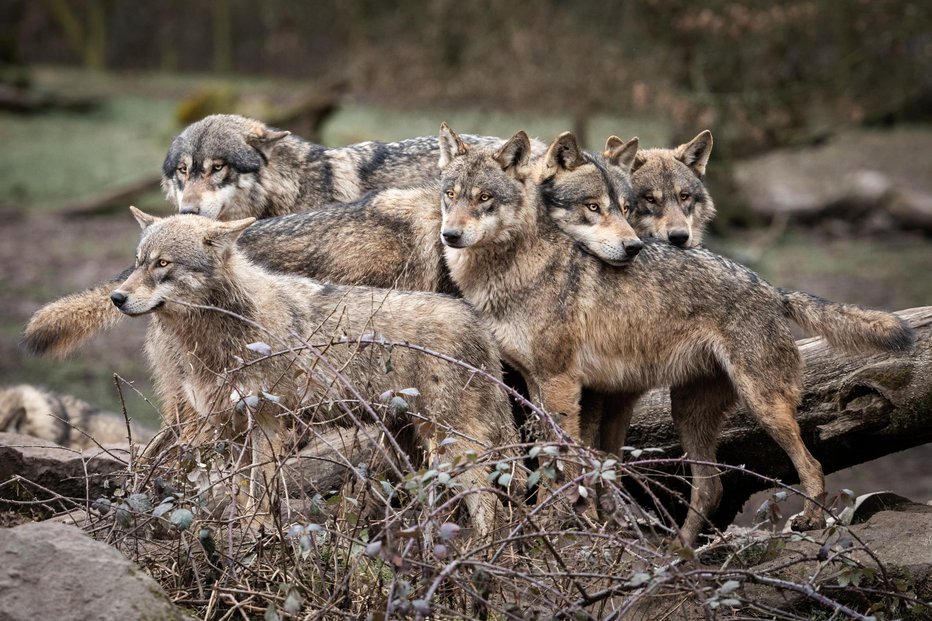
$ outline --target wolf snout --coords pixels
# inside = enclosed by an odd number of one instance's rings
[[[197,215],[200,211],[198,205],[184,205],[183,203],[179,210],[179,214],[190,214]]]
[[[690,235],[689,231],[685,229],[676,229],[669,231],[668,238],[671,243],[677,246],[684,246],[689,241]]]
[[[622,244],[625,252],[625,256],[627,259],[631,259],[635,257],[642,249],[644,245],[642,241],[638,239],[630,241],[626,241]]]
[[[110,298],[114,305],[118,308],[122,308],[127,300],[127,296],[119,291],[115,291],[110,294]]]
[[[460,229],[442,229],[441,234],[442,238],[445,243],[452,246],[458,245],[462,239],[463,231]]]

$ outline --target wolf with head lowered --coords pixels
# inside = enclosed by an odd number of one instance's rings
[[[722,495],[722,486],[711,465],[725,412],[737,399],[743,401],[757,421],[790,456],[808,496],[815,499],[825,490],[821,466],[805,448],[795,416],[802,383],[801,357],[788,326],[791,319],[843,349],[903,351],[912,345],[912,331],[895,315],[827,301],[799,292],[775,289],[747,268],[702,249],[683,250],[661,241],[647,240],[637,255],[618,255],[612,266],[588,253],[562,232],[546,214],[585,189],[575,188],[566,172],[587,164],[586,157],[570,144],[555,143],[537,164],[528,160],[528,137],[521,131],[499,150],[468,147],[447,127],[441,128],[445,167],[442,172],[442,233],[452,280],[490,325],[505,360],[524,375],[532,397],[550,411],[565,415],[565,430],[575,438],[613,453],[621,449],[637,397],[652,388],[670,387],[673,417],[684,449],[694,462],[690,511],[681,530],[682,540],[692,544]],[[580,425],[580,398],[583,387],[618,394],[624,403],[619,411],[603,417],[597,429],[583,431]],[[796,526],[814,526],[823,520],[815,504],[809,502]]]

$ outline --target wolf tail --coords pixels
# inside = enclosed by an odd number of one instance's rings
[[[23,337],[23,346],[34,355],[62,357],[70,353],[99,332],[109,328],[120,320],[123,316],[111,302],[109,298],[110,293],[131,273],[133,268],[129,268],[114,278],[88,289],[65,297],[45,305],[33,314],[26,326]]]
[[[903,319],[891,313],[863,308],[855,305],[832,302],[810,294],[786,289],[779,289],[784,305],[784,314],[805,329],[824,338],[834,347],[854,353],[868,351],[906,351],[912,347],[915,339],[913,330]]]

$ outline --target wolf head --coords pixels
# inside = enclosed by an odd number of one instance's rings
[[[629,144],[612,144],[616,148],[605,158],[590,156],[580,149],[574,136],[568,132],[557,138],[543,157],[532,165],[530,161],[530,143],[526,133],[519,131],[497,151],[472,150],[444,123],[440,133],[442,239],[446,246],[461,248],[488,243],[500,243],[515,234],[526,208],[528,187],[537,193],[543,208],[559,227],[589,252],[608,262],[623,263],[638,253],[642,245],[622,213],[634,199],[626,173],[637,147],[636,140]]]
[[[705,226],[715,215],[714,204],[704,184],[703,179],[713,144],[712,133],[707,130],[702,132],[689,142],[672,149],[649,149],[637,154],[632,169],[632,181],[637,198],[636,205],[629,215],[629,220],[640,236],[660,238],[680,247],[690,248],[700,245]]]
[[[275,130],[256,120],[234,115],[212,115],[188,126],[172,142],[163,164],[162,186],[168,198],[182,214],[197,214],[214,219],[231,220],[252,212],[250,187],[258,182],[261,169],[268,165],[270,152],[280,140],[288,136],[291,132]]]
[[[210,305],[215,289],[213,285],[234,248],[236,240],[242,231],[254,222],[255,217],[229,222],[219,222],[196,215],[178,215],[165,218],[155,218],[131,206],[131,211],[144,231],[137,250],[135,269],[110,297],[120,311],[132,317],[164,309],[171,312],[171,302]]]

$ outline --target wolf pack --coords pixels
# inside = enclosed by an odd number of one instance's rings
[[[508,467],[513,495],[523,494],[525,452],[503,382],[503,364],[521,375],[530,401],[552,415],[571,442],[619,455],[638,400],[648,389],[669,389],[672,418],[691,467],[690,509],[679,531],[682,543],[694,544],[724,493],[713,461],[727,410],[739,401],[793,461],[808,501],[793,527],[814,529],[825,522],[817,500],[825,490],[821,466],[805,446],[795,417],[802,390],[802,360],[789,326],[792,321],[843,351],[906,351],[913,343],[912,329],[893,314],[830,301],[768,284],[750,269],[703,248],[701,240],[716,211],[704,180],[714,140],[708,130],[676,148],[639,149],[638,139],[608,138],[601,152],[586,151],[569,131],[547,144],[518,131],[510,139],[459,134],[443,123],[437,136],[327,148],[245,117],[214,114],[187,127],[174,139],[164,160],[162,186],[177,214],[161,218],[130,208],[143,233],[132,266],[114,278],[38,309],[25,328],[24,344],[34,354],[64,356],[125,318],[150,317],[146,345],[164,426],[148,453],[205,442],[240,442],[251,465],[240,503],[266,515],[276,510],[280,458],[306,425],[383,425],[382,443],[418,469],[441,455],[449,462],[486,455],[493,448]],[[479,459],[478,466],[455,471],[468,519],[478,537],[496,529],[501,493],[491,489],[489,473],[503,465]],[[22,427],[30,411],[20,407],[16,419]],[[581,473],[568,467],[562,475],[570,480]]]

